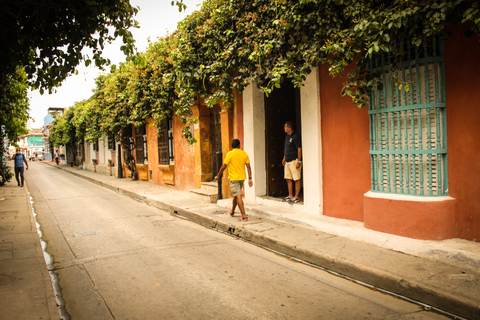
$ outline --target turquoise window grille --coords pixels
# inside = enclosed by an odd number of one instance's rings
[[[439,38],[435,37],[424,40],[420,47],[412,47],[408,44],[399,45],[395,53],[384,54],[372,58],[369,64],[369,71],[380,80],[379,85],[371,93],[369,111],[370,127],[371,191],[377,192],[424,196],[442,196],[448,193],[447,159],[446,111],[444,75],[443,44]]]

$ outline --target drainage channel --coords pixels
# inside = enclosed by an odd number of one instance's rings
[[[295,257],[286,254],[282,252],[276,250],[253,242],[240,237],[228,232],[223,231],[213,227],[192,219],[179,214],[175,210],[174,215],[180,218],[191,221],[221,233],[243,241],[279,255],[292,260],[323,271],[371,289],[412,303],[421,307],[426,311],[433,311],[453,319],[464,320],[469,320],[459,316],[438,308],[421,302],[396,293],[390,291],[385,289],[380,288],[370,284],[350,277],[329,269]]]
[[[43,240],[43,233],[40,224],[37,219],[37,214],[35,211],[33,198],[28,190],[28,187],[26,187],[30,200],[30,204],[35,221],[37,230],[40,240],[44,258],[51,280],[52,287],[54,292],[56,302],[59,314],[60,320],[70,320],[71,318],[65,308],[65,301],[63,300],[61,288],[59,284],[59,280],[54,268],[54,260],[52,255],[48,253],[47,248],[47,242]]]

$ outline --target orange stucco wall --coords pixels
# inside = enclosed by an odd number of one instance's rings
[[[324,215],[352,220],[363,221],[363,196],[370,188],[369,126],[368,109],[359,110],[349,97],[341,97],[341,88],[346,79],[341,77],[332,78],[328,73],[328,69],[325,65],[320,67],[320,89],[323,163],[323,197],[324,201],[323,210]]]
[[[195,189],[195,152],[194,145],[189,145],[182,132],[184,126],[181,120],[177,115],[173,119],[174,154],[175,158],[175,189],[182,190],[190,190]]]
[[[148,165],[148,178],[149,182],[164,186],[171,187],[180,190],[189,190],[194,189],[194,166],[195,160],[194,147],[193,145],[189,146],[183,135],[183,125],[181,121],[178,117],[173,117],[173,124],[174,148],[174,157],[175,165],[173,166],[174,174],[174,185],[167,183],[164,179],[164,175],[158,163],[158,142],[157,127],[153,123],[153,119],[148,119],[147,131]]]
[[[243,114],[243,99],[239,91],[235,89],[235,98],[236,102],[234,107],[234,111],[233,115],[234,119],[234,131],[233,136],[238,139],[240,140],[242,149],[244,148],[244,135]]]
[[[445,83],[447,110],[448,182],[449,197],[432,201],[425,199],[387,199],[363,194],[370,189],[370,162],[368,154],[369,144],[367,110],[357,110],[348,98],[341,98],[339,92],[344,79],[331,79],[325,66],[320,67],[320,82],[322,129],[324,205],[324,215],[360,221],[364,221],[366,227],[380,231],[420,239],[444,239],[456,237],[480,242],[480,91],[477,86],[480,81],[480,64],[477,59],[480,48],[480,40],[477,35],[467,39],[464,26],[451,27],[452,35],[444,44],[445,56]]]
[[[456,232],[455,223],[455,209],[456,203],[455,199],[448,197],[442,197],[429,202],[422,197],[418,197],[414,199],[399,199],[377,198],[371,193],[366,195],[364,199],[365,219],[364,224],[366,228],[387,233],[411,238],[427,240],[438,240],[447,239],[455,237]]]
[[[451,27],[452,35],[445,43],[445,70],[446,86],[448,149],[448,173],[449,195],[457,200],[457,223],[458,237],[469,240],[480,241],[480,92],[479,88],[480,78],[480,64],[479,60],[480,40],[478,35],[468,38],[464,35],[465,26]]]
[[[158,141],[157,128],[155,125],[151,125],[154,123],[153,119],[148,119],[148,125],[146,126],[147,136],[148,161],[148,170],[152,173],[149,177],[149,181],[156,184],[164,185],[161,173],[158,167]]]

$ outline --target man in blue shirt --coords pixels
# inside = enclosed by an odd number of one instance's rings
[[[298,203],[301,185],[302,150],[301,141],[300,137],[293,129],[294,125],[291,121],[287,121],[284,126],[285,133],[286,133],[284,149],[284,157],[281,164],[286,168],[284,172],[288,187],[289,195],[283,201],[291,203]],[[293,187],[295,184],[295,198],[293,195]]]
[[[19,186],[23,187],[24,183],[24,162],[26,166],[27,171],[28,169],[28,164],[25,157],[20,151],[17,147],[17,151],[14,157],[14,163],[15,177]],[[21,182],[20,184],[19,174],[21,178]]]

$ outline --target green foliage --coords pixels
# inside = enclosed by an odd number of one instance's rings
[[[28,86],[26,82],[26,74],[22,68],[17,68],[14,73],[10,74],[5,80],[3,86],[0,86],[0,125],[5,125],[4,134],[9,137],[9,141],[17,141],[19,135],[26,134],[27,132],[25,126],[28,119],[29,113],[27,93]]]
[[[0,134],[0,186],[4,185],[6,182],[10,181],[13,175],[10,170],[10,169],[7,165],[7,161],[8,157],[7,150],[5,146],[5,143],[3,134]]]
[[[290,78],[296,87],[301,87],[307,75],[319,64],[328,64],[330,75],[335,76],[341,74],[349,64],[356,63],[356,70],[350,74],[350,80],[342,90],[342,95],[349,95],[360,108],[368,105],[368,90],[377,83],[367,80],[367,62],[373,55],[393,51],[397,42],[409,42],[414,46],[419,46],[423,38],[444,33],[446,26],[452,23],[471,22],[473,31],[480,31],[479,1],[450,1],[400,0],[388,2],[359,0],[347,1],[312,0],[295,1],[291,0],[257,0],[253,1],[237,0],[212,0],[204,3],[203,8],[180,23],[177,34],[179,51],[173,53],[174,64],[182,78],[177,91],[188,97],[198,93],[209,97],[207,103],[212,104],[222,101],[228,105],[233,99],[231,88],[237,88],[241,91],[247,84],[255,83],[268,94],[276,87],[280,87],[283,79]],[[187,101],[178,101],[184,107]]]
[[[2,167],[3,172],[3,176],[1,178],[0,185],[4,185],[5,183],[10,181],[13,178],[14,174],[11,169],[10,167],[4,167],[3,169]]]
[[[0,5],[0,125],[5,125],[5,132],[0,133],[2,140],[7,134],[11,141],[16,141],[19,135],[26,133],[25,126],[29,113],[27,94],[28,86],[35,89],[39,88],[41,93],[59,86],[66,77],[74,73],[78,64],[84,59],[86,65],[93,63],[100,68],[110,63],[102,55],[104,46],[120,36],[124,44],[121,48],[126,55],[132,55],[134,51],[134,41],[128,28],[138,25],[133,18],[138,10],[130,5],[129,0],[107,0],[103,1],[77,0],[55,1],[51,0],[39,1],[28,0],[20,1],[6,0]],[[65,124],[57,124],[53,138],[56,144],[63,144],[70,139],[71,128],[58,129]],[[81,52],[85,47],[90,53]]]
[[[179,12],[181,12],[181,11],[186,9],[187,7],[183,2],[183,0],[173,0],[175,1],[171,1],[171,5],[174,6],[176,5],[178,8]]]
[[[353,71],[349,73],[341,94],[350,96],[353,102],[360,107],[368,106],[369,91],[378,84],[366,68],[368,61],[376,55],[397,50],[397,43],[409,43],[413,46],[420,46],[423,38],[435,35],[447,36],[445,30],[448,25],[454,23],[467,23],[471,28],[471,35],[480,31],[479,1],[394,0],[390,2],[375,0],[206,0],[201,10],[195,12],[178,24],[178,29],[174,34],[152,43],[146,52],[117,67],[112,68],[109,74],[99,77],[95,94],[74,119],[83,119],[87,140],[106,134],[117,134],[127,126],[145,124],[147,118],[152,117],[158,125],[167,117],[175,114],[181,118],[185,126],[184,135],[191,142],[195,142],[188,127],[198,121],[192,117],[191,107],[199,95],[205,98],[209,106],[220,103],[228,107],[234,103],[233,89],[243,90],[246,86],[255,83],[268,95],[287,78],[300,88],[311,70],[321,64],[327,64],[331,75],[336,76],[343,73],[346,67],[353,64]]]
[[[7,137],[12,142],[17,141],[19,136],[29,132],[25,129],[28,118],[28,107],[26,75],[22,68],[17,68],[14,73],[5,78],[4,85],[0,87],[0,128],[3,127],[0,131],[0,171],[2,171],[6,178],[0,177],[0,180],[9,181],[11,177],[9,169],[3,161],[4,157],[7,157],[7,151],[4,147],[4,142]]]
[[[76,128],[72,120],[75,114],[76,107],[75,106],[66,110],[64,115],[56,118],[53,122],[53,125],[48,139],[51,144],[56,147],[61,146],[65,146],[68,144],[72,144],[76,142]]]
[[[1,186],[8,182],[12,179],[13,175],[13,174],[10,168],[6,164],[6,160],[4,164],[3,159],[8,157],[6,148],[4,147],[3,140],[2,142],[0,138],[0,186]]]
[[[115,0],[95,1],[86,0],[46,1],[39,1],[27,0],[25,1],[8,1],[1,4],[0,35],[0,85],[3,85],[5,78],[14,72],[17,67],[24,67],[31,85],[35,88],[40,88],[41,92],[46,89],[50,90],[59,85],[68,75],[72,74],[79,63],[84,59],[86,65],[93,63],[100,67],[110,62],[102,56],[104,45],[111,42],[117,37],[121,37],[124,44],[121,48],[125,54],[132,55],[134,48],[132,35],[128,28],[138,25],[132,17],[137,13],[138,9],[131,6],[128,0],[120,1]],[[81,51],[87,47],[91,53],[85,56]]]

